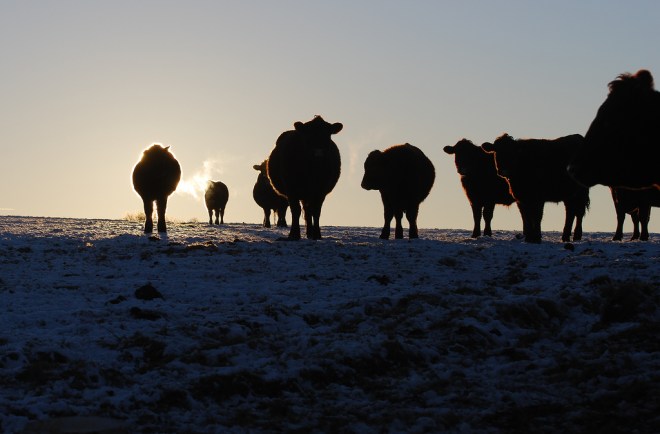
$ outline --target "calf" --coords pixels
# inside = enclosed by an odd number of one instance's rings
[[[409,224],[409,238],[418,238],[417,218],[420,204],[428,195],[433,185],[435,177],[435,170],[432,163],[418,147],[407,144],[393,146],[383,151],[376,150],[371,152],[364,163],[365,173],[361,183],[362,188],[369,190],[379,190],[384,208],[384,225],[380,237],[382,239],[388,239],[390,234],[390,224],[393,216],[396,220],[395,239],[403,239],[403,230],[401,222],[404,211]]]
[[[225,209],[229,196],[228,188],[225,184],[219,181],[215,182],[209,180],[205,194],[205,201],[209,216],[209,224],[213,224],[213,213],[215,210],[215,224],[224,224],[224,215]]]
[[[444,146],[443,151],[450,155],[454,155],[456,168],[462,185],[471,207],[474,223],[472,237],[477,239],[481,234],[481,219],[483,213],[484,225],[483,235],[492,236],[491,222],[496,204],[510,206],[515,200],[509,190],[509,186],[506,180],[498,175],[495,163],[494,155],[486,152],[480,147],[473,144],[470,140],[462,139],[453,146]]]
[[[494,153],[498,174],[507,179],[511,193],[517,202],[523,222],[523,233],[526,242],[541,243],[541,224],[545,202],[564,202],[566,217],[562,235],[562,242],[570,241],[573,222],[577,219],[572,240],[580,240],[582,236],[582,220],[589,205],[589,189],[570,177],[566,168],[574,152],[582,143],[583,137],[577,134],[551,140],[537,139],[514,139],[505,133],[492,143],[486,143],[481,146],[485,151]]]
[[[264,215],[263,226],[267,228],[271,228],[270,216],[272,210],[277,216],[276,227],[287,227],[286,218],[286,211],[288,207],[287,198],[278,194],[273,188],[267,176],[266,170],[267,164],[267,160],[258,165],[252,167],[259,172],[258,178],[253,188],[253,197],[258,206],[263,209]]]
[[[630,214],[633,222],[634,228],[631,240],[639,239],[645,241],[649,239],[648,224],[650,219],[651,207],[660,207],[660,191],[653,188],[634,190],[623,188],[610,187],[617,217],[617,224],[613,240],[618,241],[622,240],[623,236],[623,225],[626,214]],[[641,223],[641,234],[639,229]]]

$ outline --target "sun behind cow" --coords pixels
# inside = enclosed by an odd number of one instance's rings
[[[369,154],[364,164],[365,172],[361,184],[362,188],[368,190],[379,190],[384,208],[384,224],[380,237],[382,239],[388,239],[390,234],[390,224],[393,217],[396,221],[395,239],[403,239],[402,219],[404,212],[409,223],[409,238],[418,238],[417,218],[421,202],[425,200],[434,184],[435,176],[435,170],[433,164],[419,148],[407,143],[400,145],[395,145],[383,151],[375,150]]]
[[[153,233],[153,204],[156,203],[158,217],[157,228],[159,233],[167,232],[165,216],[168,198],[176,189],[181,177],[181,169],[177,160],[169,150],[169,146],[165,147],[155,144],[143,152],[141,159],[134,168],[132,176],[134,189],[141,196],[144,206],[145,220],[144,233]]]

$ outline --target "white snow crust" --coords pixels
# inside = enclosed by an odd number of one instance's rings
[[[167,236],[144,236],[141,222],[0,216],[0,432],[20,433],[39,422],[75,417],[109,418],[125,424],[127,432],[201,433],[340,432],[371,433],[660,432],[660,235],[652,234],[649,242],[612,242],[610,233],[586,233],[583,241],[562,244],[559,233],[546,231],[542,245],[524,244],[514,232],[496,232],[492,238],[471,239],[467,230],[420,229],[420,240],[378,240],[380,228],[322,227],[323,241],[278,242],[289,231],[244,224],[171,223]],[[161,297],[141,299],[135,291],[149,284]]]

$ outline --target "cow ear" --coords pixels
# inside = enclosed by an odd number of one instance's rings
[[[482,144],[481,147],[484,151],[488,153],[492,153],[495,152],[495,147],[492,143],[488,142],[486,142]]]
[[[261,171],[261,165],[253,165],[253,169],[259,171]]]
[[[455,150],[453,146],[445,146],[443,149],[445,153],[450,154],[450,155],[455,153]]]
[[[170,146],[167,146],[163,149],[167,151],[168,149],[169,151]]]
[[[301,130],[304,124],[302,122],[298,121],[294,123],[294,126],[295,130]]]
[[[343,128],[343,124],[341,123],[335,123],[331,125],[330,133],[332,134],[336,134],[340,132]]]

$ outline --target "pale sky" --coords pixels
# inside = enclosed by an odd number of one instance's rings
[[[420,208],[419,228],[472,228],[471,213],[452,159],[441,150],[465,137],[480,145],[506,132],[515,137],[553,138],[574,133],[584,134],[607,94],[607,84],[619,74],[648,68],[660,83],[660,1],[331,1],[139,1],[1,0],[0,11],[0,215],[119,218],[142,211],[142,202],[132,188],[130,174],[143,149],[155,142],[169,145],[181,164],[184,182],[169,201],[168,217],[179,220],[208,220],[203,200],[184,188],[204,179],[222,180],[231,190],[224,221],[260,223],[263,217],[251,194],[258,173],[251,167],[266,158],[280,133],[319,114],[329,122],[342,122],[345,129],[334,137],[342,155],[342,176],[324,206],[320,225],[382,226],[382,206],[379,193],[360,189],[364,161],[369,151],[407,142],[421,148],[436,166],[436,181],[430,195]],[[591,189],[592,206],[584,221],[584,231],[615,231],[615,214],[609,190],[601,186]],[[493,229],[521,230],[520,216],[516,208],[496,207]],[[563,205],[547,204],[542,230],[561,230],[564,217]],[[660,233],[660,217],[651,217],[650,231]],[[624,231],[633,229],[628,218]]]

